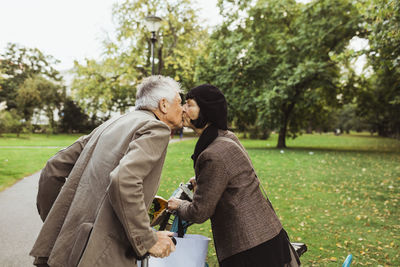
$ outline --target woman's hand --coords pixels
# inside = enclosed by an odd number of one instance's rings
[[[170,198],[168,201],[168,205],[167,209],[171,211],[177,210],[179,207],[179,206],[182,202],[182,200],[175,198]]]
[[[197,184],[196,179],[197,178],[194,177],[190,178],[189,182],[192,184],[193,188],[193,192],[195,192]]]

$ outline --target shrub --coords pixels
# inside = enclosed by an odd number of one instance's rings
[[[16,113],[18,112],[14,109],[13,109],[9,111],[5,110],[0,111],[0,134],[5,133],[16,133],[18,136],[23,130],[23,124],[21,121],[21,117]]]

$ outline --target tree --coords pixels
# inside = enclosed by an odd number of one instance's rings
[[[117,53],[130,62],[129,66],[144,66],[138,69],[145,76],[149,76],[151,67],[150,60],[150,34],[143,24],[144,18],[151,14],[156,14],[163,18],[162,25],[159,31],[157,46],[157,64],[158,73],[172,77],[181,82],[186,89],[194,86],[195,59],[200,55],[204,48],[204,44],[208,35],[206,29],[199,24],[199,18],[193,6],[193,0],[187,0],[168,1],[160,0],[139,0],[131,1],[127,0],[122,4],[114,7],[113,15],[118,23],[117,32],[117,43],[108,43],[108,47],[118,47]],[[116,49],[112,49],[107,51],[112,53]],[[123,46],[124,43],[131,43],[127,46]]]
[[[74,72],[76,76],[73,81],[71,86],[74,94],[75,99],[78,99],[78,103],[90,114],[95,114],[100,111],[110,116],[111,112],[119,111],[123,113],[131,106],[133,106],[135,97],[134,90],[132,90],[132,81],[130,76],[131,72],[130,70],[125,72],[123,65],[118,58],[107,58],[99,63],[94,60],[86,60],[86,65],[82,65],[75,62],[74,68]]]
[[[233,121],[239,124],[243,121],[255,124],[262,128],[278,129],[279,135],[277,147],[286,147],[286,136],[295,137],[320,110],[323,105],[337,105],[337,95],[343,93],[339,82],[340,72],[339,63],[333,59],[334,55],[342,53],[350,39],[357,34],[361,18],[357,10],[350,1],[344,0],[327,1],[329,0],[315,1],[305,5],[297,3],[293,0],[277,1],[267,0],[249,1],[219,1],[219,6],[234,16],[226,19],[223,25],[212,35],[209,50],[209,55],[202,60],[201,65],[205,67],[197,73],[200,81],[213,82],[223,90],[230,103],[230,112],[233,112]]]
[[[380,136],[395,136],[400,137],[400,36],[400,2],[387,0],[382,1],[372,0],[367,0],[362,7],[363,14],[365,18],[365,29],[368,33],[369,47],[365,52],[367,56],[369,66],[371,66],[373,71],[371,75],[363,78],[365,81],[356,100],[358,114],[363,117]]]
[[[50,80],[57,81],[62,81],[58,71],[51,66],[59,61],[50,56],[44,54],[39,49],[28,48],[17,45],[18,44],[9,43],[4,53],[0,55],[0,73],[2,77],[0,79],[0,101],[6,101],[8,109],[8,111],[17,107],[16,101],[18,88],[23,84],[26,79],[38,75],[45,77]]]
[[[336,127],[340,129],[342,133],[343,132],[349,133],[351,129],[352,130],[359,132],[367,130],[373,133],[373,129],[367,124],[363,118],[357,115],[357,110],[356,104],[352,103],[353,104],[348,104],[344,105],[341,109],[337,111],[337,117],[338,121]]]
[[[18,137],[19,135],[23,129],[23,124],[21,123],[21,119],[17,113],[15,109],[9,110],[11,111],[5,110],[1,110],[0,108],[0,135],[3,133],[11,133],[9,132],[16,133]]]
[[[184,88],[194,87],[195,60],[202,50],[207,36],[206,30],[199,26],[197,15],[190,0],[165,1],[159,0],[134,0],[115,5],[113,9],[113,17],[117,24],[115,40],[109,39],[104,41],[105,52],[102,61],[87,60],[85,65],[75,64],[74,71],[76,78],[73,83],[72,89],[81,99],[80,104],[89,109],[92,114],[98,111],[117,111],[124,112],[129,106],[133,106],[135,98],[135,85],[144,77],[149,76],[151,72],[150,35],[143,22],[145,17],[157,11],[157,15],[163,18],[163,25],[159,31],[156,46],[156,68],[160,74],[170,76],[182,82]]]
[[[75,103],[71,98],[67,98],[60,113],[60,131],[68,133],[79,132],[81,133],[90,130],[90,127],[88,119],[88,115],[83,112],[82,108]]]
[[[54,118],[54,113],[56,110],[60,110],[61,105],[64,100],[65,96],[65,89],[60,85],[50,81],[40,76],[32,76],[34,77],[27,78],[17,91],[16,104],[25,121],[25,122],[29,123],[35,110],[44,110],[46,115],[49,120],[49,125],[52,130],[57,129]]]
[[[27,78],[17,91],[16,101],[16,105],[19,109],[20,113],[25,121],[29,122],[33,115],[34,111],[39,105],[41,103],[40,92],[38,88],[40,81],[37,79],[31,78]]]

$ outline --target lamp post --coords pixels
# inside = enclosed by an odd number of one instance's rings
[[[160,28],[162,19],[156,16],[152,15],[145,17],[145,25],[147,28],[151,33],[151,47],[152,67],[152,75],[156,74],[155,73],[154,68],[154,50],[155,42],[157,41],[156,34],[156,33],[158,30]]]

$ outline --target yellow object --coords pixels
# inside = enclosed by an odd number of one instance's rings
[[[151,207],[149,211],[149,215],[151,222],[151,226],[153,226],[157,225],[160,221],[160,219],[167,209],[168,201],[163,198],[164,197],[159,196],[155,196],[155,197],[153,200]]]

